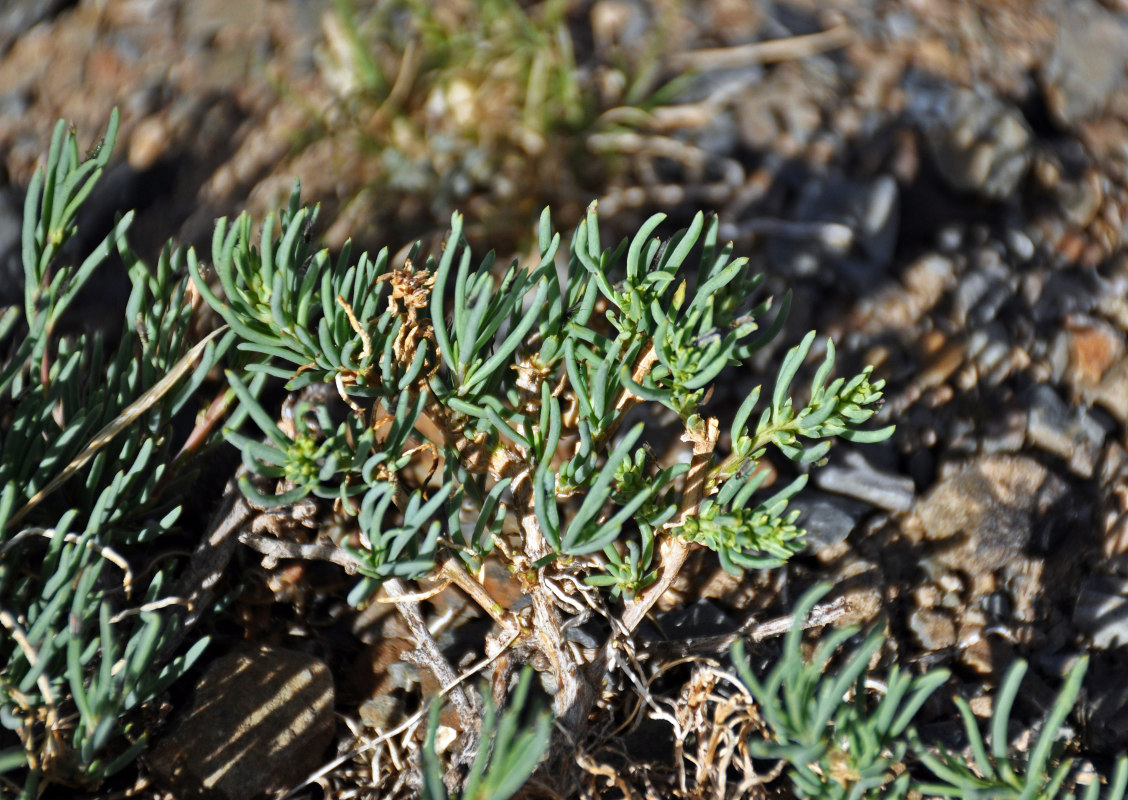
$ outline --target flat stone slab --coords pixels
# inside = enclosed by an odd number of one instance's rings
[[[334,687],[329,668],[323,662],[302,653],[267,646],[251,647],[243,646],[218,659],[206,671],[193,690],[189,709],[177,718],[144,759],[154,782],[180,798],[206,798],[210,800],[248,800],[290,788],[324,763],[323,755],[334,734]]]

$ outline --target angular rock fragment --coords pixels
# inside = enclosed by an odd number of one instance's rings
[[[1043,95],[1047,106],[1058,122],[1067,126],[1075,124],[1082,119],[1102,111],[1112,95],[1124,87],[1128,58],[1128,26],[1122,16],[1111,13],[1096,3],[1063,3],[1058,21],[1057,39],[1051,56],[1040,71]]]
[[[824,491],[860,500],[887,511],[893,512],[906,511],[911,507],[915,490],[911,478],[882,471],[874,467],[861,452],[847,451],[841,458],[840,463],[831,463],[815,474],[815,484]]]
[[[1108,433],[1093,414],[1082,407],[1070,408],[1048,384],[1040,384],[1031,388],[1027,396],[1030,407],[1026,433],[1028,441],[1037,447],[1067,461],[1072,471],[1086,479],[1092,476],[1100,456],[1103,443]]]
[[[809,551],[815,552],[834,547],[844,541],[851,533],[866,510],[865,504],[842,497],[816,492],[803,492],[790,503],[788,508],[800,511],[799,525],[806,531],[805,539]]]
[[[970,572],[979,569],[991,571],[1032,551],[1046,550],[1062,531],[1053,512],[1059,510],[1067,498],[1068,486],[1065,481],[1029,456],[993,455],[972,460],[935,486],[915,507],[914,512],[930,542],[951,542],[952,550],[938,553],[935,559],[946,566]]]
[[[795,213],[797,223],[835,225],[846,235],[839,238],[791,235],[771,237],[768,249],[771,259],[798,275],[811,275],[821,270],[829,277],[848,280],[857,290],[867,289],[884,277],[893,256],[899,221],[899,192],[895,181],[887,174],[865,181],[832,175],[824,179],[805,183],[796,206]]]
[[[924,554],[918,564],[932,579],[941,581],[953,574],[966,576],[967,586],[960,597],[969,606],[1005,586],[1014,603],[1012,620],[1030,624],[1044,613],[1039,604],[1045,593],[1046,581],[1071,580],[1087,545],[1083,534],[1091,517],[1091,506],[1066,480],[1035,459],[1025,455],[993,455],[974,458],[947,474],[916,506],[904,529],[921,535]]]
[[[924,650],[930,652],[947,649],[955,645],[956,641],[956,627],[950,616],[942,612],[930,609],[917,609],[909,617],[909,627]]]

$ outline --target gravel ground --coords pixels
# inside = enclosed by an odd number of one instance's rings
[[[520,253],[537,210],[550,201],[558,224],[577,222],[587,201],[598,196],[607,231],[619,236],[657,209],[684,221],[698,207],[719,212],[723,234],[796,299],[785,335],[754,364],[760,376],[811,327],[837,339],[842,372],[871,362],[888,382],[882,418],[899,426],[886,445],[838,448],[801,501],[813,546],[781,572],[733,580],[702,556],[686,574],[678,596],[736,625],[754,612],[790,607],[801,587],[826,576],[849,601],[856,621],[888,624],[890,659],[953,667],[966,696],[986,696],[1015,657],[1031,660],[1030,688],[1015,716],[1033,720],[1080,652],[1094,653],[1074,737],[1095,761],[1128,748],[1123,681],[1128,559],[1128,258],[1128,4],[1061,0],[893,0],[677,3],[646,0],[577,1],[569,18],[578,76],[615,109],[614,66],[662,37],[654,84],[693,71],[640,122],[625,127],[604,110],[583,132],[579,159],[550,158],[526,141],[512,166],[498,139],[500,181],[479,174],[469,151],[426,163],[418,186],[391,182],[390,142],[375,157],[352,126],[365,117],[342,83],[329,2],[82,0],[78,2],[12,2],[0,9],[0,274],[0,301],[13,289],[21,194],[59,116],[92,141],[115,104],[124,114],[118,154],[83,230],[93,234],[119,210],[138,208],[134,244],[150,257],[168,237],[197,246],[209,241],[213,218],[247,209],[257,215],[280,203],[297,176],[308,198],[323,203],[322,228],[330,247],[352,234],[363,245],[403,246],[413,236],[441,236],[453,207],[466,208],[472,237]],[[259,641],[288,601],[265,574],[247,636]],[[365,700],[339,688],[364,684],[344,667],[359,645],[335,661],[342,712],[355,715]],[[109,274],[88,307],[111,310],[120,284]],[[731,381],[730,403],[760,380],[747,374]],[[363,651],[379,675],[398,653]],[[427,183],[450,173],[460,181]]]

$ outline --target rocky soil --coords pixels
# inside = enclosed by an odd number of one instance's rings
[[[116,104],[124,115],[118,157],[82,230],[92,236],[120,210],[138,208],[133,239],[149,257],[169,238],[206,248],[215,217],[275,207],[300,177],[306,197],[323,203],[321,232],[331,247],[348,237],[397,250],[413,236],[441,236],[453,207],[467,208],[472,234],[520,251],[539,206],[551,200],[557,224],[574,224],[588,201],[598,197],[607,232],[622,235],[656,209],[683,220],[698,207],[717,212],[738,253],[750,254],[774,287],[796,293],[786,335],[716,402],[719,408],[771,374],[773,361],[811,327],[836,338],[842,372],[871,362],[888,382],[882,418],[899,426],[885,445],[840,446],[800,502],[812,546],[785,570],[735,581],[702,556],[684,576],[678,597],[716,624],[737,626],[754,612],[783,612],[815,578],[832,578],[856,621],[886,624],[892,637],[887,656],[903,663],[953,666],[964,694],[986,698],[1016,656],[1033,663],[1016,717],[1038,717],[1080,652],[1094,653],[1074,737],[1095,762],[1128,748],[1124,680],[1128,575],[1128,5],[1116,0],[814,0],[676,3],[653,0],[574,2],[569,24],[580,81],[611,98],[615,61],[663,33],[658,85],[682,73],[691,76],[629,127],[605,113],[579,135],[583,154],[573,170],[525,145],[520,179],[499,185],[457,160],[464,181],[374,192],[394,143],[373,155],[347,127],[360,118],[334,59],[332,5],[322,0],[9,2],[0,12],[0,299],[13,290],[22,193],[58,117],[68,118],[91,144]],[[400,651],[386,641],[368,647],[373,619],[355,623],[358,639],[339,650],[289,640],[268,621],[294,617],[282,572],[264,572],[247,558],[258,584],[243,597],[243,636],[315,655],[331,667],[337,682],[338,744],[297,755],[312,772],[363,727],[388,721],[381,699],[395,684]],[[109,275],[89,302],[90,324],[113,305],[118,279]],[[348,762],[322,784],[338,792],[364,770]],[[516,210],[506,228],[497,218],[508,202]],[[435,158],[423,174],[441,175],[445,162]],[[606,784],[593,774],[587,796]]]

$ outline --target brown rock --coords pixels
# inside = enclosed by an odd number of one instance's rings
[[[923,530],[924,538],[942,547],[921,563],[933,576],[953,571],[967,575],[970,581],[970,599],[988,594],[997,588],[996,573],[1002,571],[1025,582],[1039,560],[1030,553],[1046,549],[1060,526],[1058,520],[1068,493],[1067,483],[1034,459],[1026,456],[992,455],[971,460],[944,479],[916,504],[914,514]],[[1021,587],[1012,587],[1012,594],[1022,594]]]
[[[1093,320],[1072,318],[1065,321],[1069,337],[1070,361],[1070,373],[1069,378],[1082,393],[1100,384],[1102,378],[1112,365],[1123,357],[1125,348],[1122,335],[1103,320]]]
[[[321,661],[301,653],[270,647],[239,647],[210,666],[193,690],[190,709],[174,720],[172,728],[158,740],[144,760],[155,783],[179,798],[206,798],[210,800],[248,800],[290,788],[322,764],[324,751],[334,734],[334,687],[328,667]]]
[[[382,639],[368,646],[355,661],[349,675],[355,689],[364,694],[359,709],[359,717],[369,727],[378,730],[388,730],[402,722],[408,711],[438,695],[443,687],[428,667],[419,668],[411,659],[415,644],[409,639],[396,637]],[[457,713],[452,705],[445,705],[441,713],[440,725],[459,732],[462,728]]]
[[[927,609],[918,609],[910,615],[909,626],[924,649],[930,652],[951,648],[956,642],[956,628],[954,623],[948,615],[938,611]]]
[[[980,719],[990,719],[994,712],[993,695],[983,695],[971,699],[968,704],[973,714]]]
[[[996,637],[983,636],[974,641],[960,652],[960,663],[974,672],[983,675],[996,675],[1001,674],[1013,659],[1013,652],[1011,647],[1006,641]]]
[[[168,119],[163,115],[153,115],[138,123],[128,144],[127,160],[131,168],[139,172],[150,168],[165,155],[171,140]]]
[[[915,512],[930,540],[939,541],[961,536],[969,538],[982,558],[998,561],[1029,544],[1032,516],[1042,514],[1066,493],[1065,483],[1036,460],[1025,456],[993,455],[974,460],[940,483],[918,503]]]
[[[1117,421],[1123,424],[1128,423],[1128,357],[1117,362],[1105,373],[1099,385],[1093,389],[1082,393],[1082,398],[1086,401],[1102,407],[1115,417]]]
[[[1057,39],[1050,58],[1041,66],[1040,75],[1044,99],[1048,108],[1058,122],[1064,125],[1071,125],[1088,116],[1099,113],[1124,84],[1124,65],[1128,55],[1128,43],[1125,39],[1128,28],[1120,17],[1096,4],[1061,4]]]

